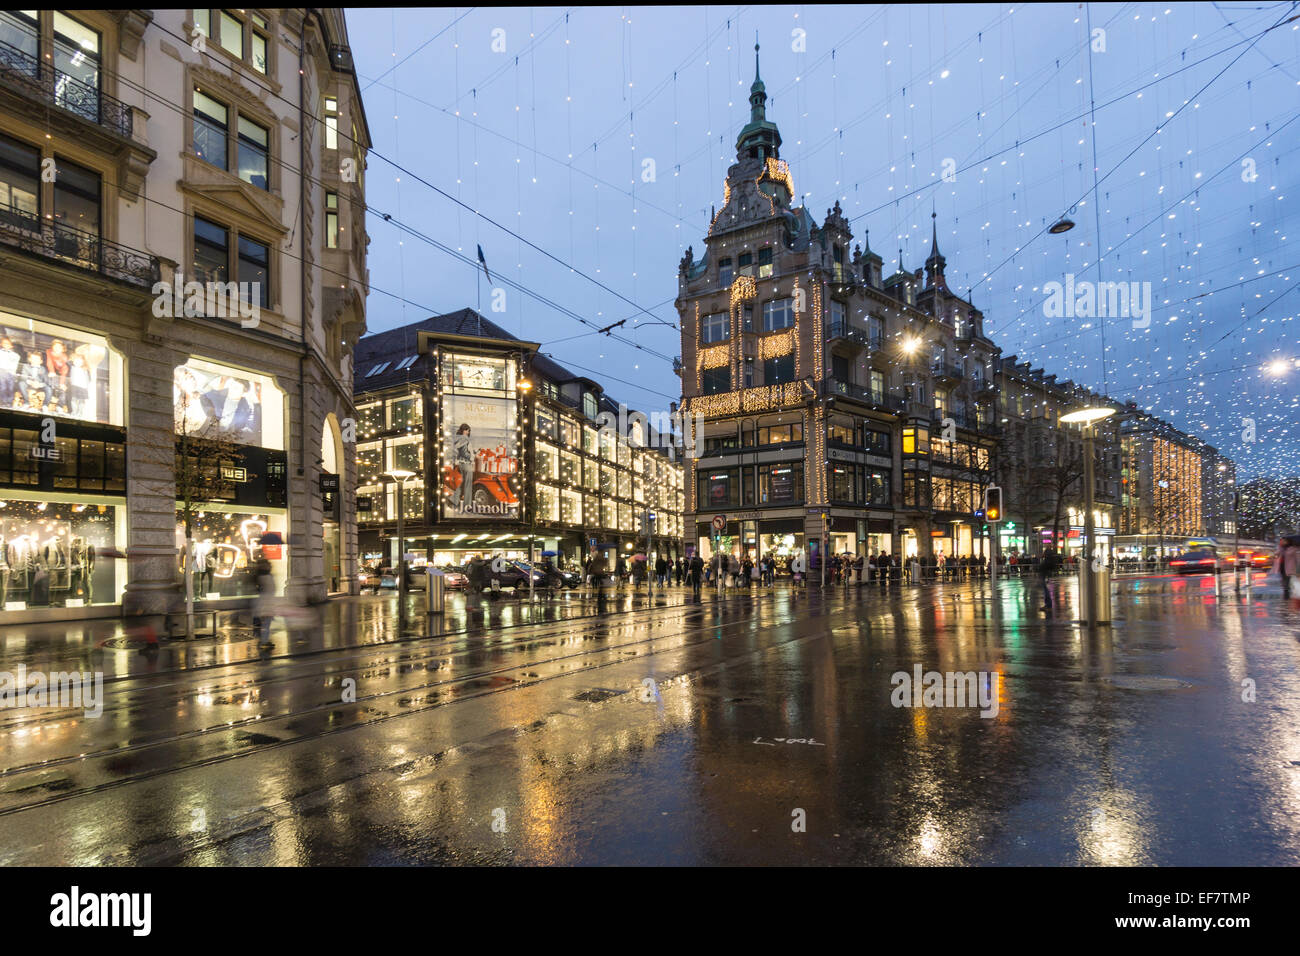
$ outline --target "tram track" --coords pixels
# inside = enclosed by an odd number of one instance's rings
[[[54,790],[40,799],[0,806],[0,816],[7,816],[162,776],[211,765],[329,735],[418,714],[456,703],[536,686],[549,681],[627,663],[629,650],[646,658],[670,651],[685,651],[716,640],[725,634],[754,625],[751,617],[712,624],[704,620],[714,605],[693,606],[695,620],[679,630],[544,658],[534,658],[440,680],[401,686],[357,697],[353,704],[332,700],[276,714],[255,716],[171,735],[163,739],[57,758],[0,771],[0,799],[34,790]],[[71,785],[67,778],[48,779],[53,772],[94,761],[102,764],[207,739],[227,735],[226,744],[233,744],[252,727],[267,732],[279,725],[289,731],[306,719],[337,716],[341,708],[350,708],[358,718],[339,726],[324,725],[282,739],[264,732],[255,735],[261,739],[193,759],[165,763],[137,773],[121,775],[82,787]],[[789,607],[788,612],[765,623],[765,628],[778,628],[807,616],[805,608]],[[525,668],[532,672],[551,670],[556,671],[496,686],[482,686]],[[823,605],[816,610],[819,616],[830,616],[856,610],[852,604],[832,611]],[[377,710],[374,705],[393,701],[402,709],[395,713]],[[707,632],[698,639],[681,642],[672,640],[697,631]],[[4,786],[5,781],[21,782],[25,774],[35,778],[23,786]],[[570,664],[600,656],[609,657],[574,668]],[[621,621],[619,630],[635,629],[637,622]],[[287,675],[286,681],[309,679],[311,675]],[[436,692],[434,701],[416,695]]]

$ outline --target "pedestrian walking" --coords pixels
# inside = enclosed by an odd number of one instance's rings
[[[276,614],[275,599],[275,585],[270,562],[265,558],[259,558],[253,568],[253,572],[257,593],[253,603],[253,621],[258,640],[259,649],[271,648],[270,632],[272,621]]]
[[[697,553],[691,557],[689,568],[687,573],[692,587],[694,597],[699,598],[701,594],[701,589],[704,570],[704,563],[700,555]]]

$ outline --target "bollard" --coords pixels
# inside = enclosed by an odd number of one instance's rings
[[[430,616],[445,613],[445,574],[440,570],[430,566],[427,570],[427,583],[426,587],[427,601],[427,614]]]

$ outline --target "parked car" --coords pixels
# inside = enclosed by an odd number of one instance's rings
[[[1220,567],[1222,563],[1216,552],[1208,550],[1195,550],[1185,552],[1171,559],[1169,563],[1170,570],[1180,574],[1215,573]]]
[[[558,578],[560,586],[572,589],[580,587],[582,583],[582,575],[576,572],[558,569],[551,566],[551,574]],[[539,566],[536,569],[535,587],[551,587],[553,582],[547,582],[546,568]],[[528,561],[518,560],[513,562],[522,570],[526,571],[533,567]]]
[[[463,567],[455,565],[446,565],[441,569],[444,573],[444,585],[447,590],[463,590],[468,587],[468,577]]]

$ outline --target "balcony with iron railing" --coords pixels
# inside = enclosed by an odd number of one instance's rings
[[[961,367],[944,362],[934,362],[931,367],[931,373],[935,378],[944,379],[951,381],[961,381],[964,377],[964,372]]]
[[[7,206],[0,206],[0,245],[12,247],[30,255],[147,289],[160,280],[160,260],[155,256],[110,241],[55,220],[45,220]]]
[[[860,385],[832,378],[828,380],[828,391],[833,395],[844,395],[854,399],[872,404],[880,408],[892,411],[901,411],[905,408],[906,402],[902,396],[892,392],[874,390]]]
[[[874,352],[882,350],[884,346],[884,337],[881,332],[848,320],[839,320],[827,324],[827,340],[841,339],[863,345]]]
[[[133,111],[130,106],[103,92],[93,85],[57,70],[50,63],[42,63],[36,56],[0,40],[0,84],[42,104],[67,111],[125,139],[131,139],[133,134]]]

